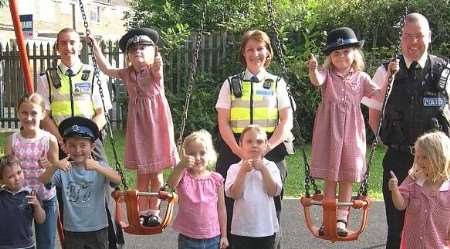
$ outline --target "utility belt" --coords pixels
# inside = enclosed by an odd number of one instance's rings
[[[404,152],[410,152],[408,153],[413,154],[414,149],[414,145],[407,145],[391,144],[393,145],[388,145],[389,148],[397,151]]]

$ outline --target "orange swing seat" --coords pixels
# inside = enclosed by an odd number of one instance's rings
[[[310,231],[315,237],[333,242],[340,241],[350,241],[357,240],[360,234],[364,231],[367,226],[368,216],[368,210],[371,204],[370,199],[366,196],[359,197],[349,202],[338,202],[335,200],[324,200],[323,195],[321,194],[316,194],[311,197],[301,197],[300,202],[303,207],[306,224]],[[336,222],[337,224],[337,206],[347,206],[356,209],[362,209],[362,215],[359,229],[354,231],[348,229],[348,234],[344,237],[337,235]],[[322,206],[323,212],[323,220],[324,234],[320,236],[318,227],[314,225],[311,215],[311,206],[313,205]]]
[[[144,192],[140,192],[136,190],[127,190],[125,191],[115,191],[111,194],[115,200],[116,206],[116,213],[115,218],[116,222],[120,224],[126,233],[137,235],[149,235],[162,233],[165,228],[171,223],[173,216],[174,211],[173,210],[175,204],[177,200],[177,195],[174,193],[170,193],[165,191],[161,191],[156,193]],[[155,198],[155,197],[163,201],[167,201],[167,205],[166,207],[165,214],[159,226],[150,227],[144,226],[140,223],[139,202],[139,198]],[[126,212],[128,223],[122,220],[122,203],[125,203],[126,208]]]

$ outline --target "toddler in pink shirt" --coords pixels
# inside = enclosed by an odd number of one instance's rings
[[[450,168],[450,140],[443,132],[433,132],[425,134],[418,138],[414,147],[414,163],[407,177],[398,188],[398,181],[394,173],[391,170],[391,178],[389,182],[389,188],[392,193],[393,202],[396,208],[400,210],[406,210],[404,227],[402,232],[401,243],[401,249],[431,248],[436,249],[448,249],[450,241]]]
[[[227,248],[228,244],[226,228],[226,214],[224,196],[224,178],[219,174],[208,170],[208,165],[215,161],[216,157],[211,136],[206,130],[201,130],[192,133],[185,138],[182,151],[182,160],[175,168],[168,180],[168,185],[173,188],[176,188],[179,198],[179,209],[174,224],[174,229],[180,233],[178,239],[178,248],[203,248],[220,249]]]

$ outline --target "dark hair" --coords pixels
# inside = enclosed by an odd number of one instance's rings
[[[0,158],[0,179],[4,178],[3,177],[3,173],[5,168],[7,167],[11,167],[15,165],[20,165],[20,161],[19,160],[16,156],[12,155],[5,155],[1,157]]]

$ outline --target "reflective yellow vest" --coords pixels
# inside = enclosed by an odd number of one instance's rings
[[[49,84],[49,94],[50,98],[51,114],[57,125],[58,125],[65,119],[72,116],[81,116],[87,118],[92,118],[95,113],[94,107],[92,99],[94,70],[91,66],[83,64],[82,68],[71,77],[71,79],[58,68],[48,69],[46,73],[47,75],[47,80]]]
[[[276,93],[278,79],[273,81],[269,88],[263,88],[264,81],[258,82],[242,81],[242,97],[235,97],[230,86],[231,98],[230,123],[233,133],[237,134],[242,133],[243,129],[250,124],[256,124],[262,127],[265,131],[270,133],[274,131],[279,119],[278,113],[277,96],[277,91]]]

